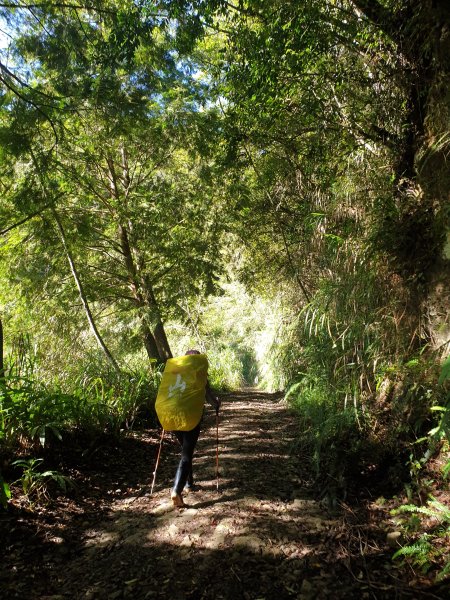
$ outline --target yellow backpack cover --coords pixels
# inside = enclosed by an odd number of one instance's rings
[[[203,354],[194,354],[177,357],[167,360],[159,388],[155,406],[158,417],[164,429],[168,431],[190,431],[201,421],[205,401],[208,365],[207,357]]]

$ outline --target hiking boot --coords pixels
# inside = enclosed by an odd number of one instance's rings
[[[181,495],[176,493],[177,492],[172,492],[171,495],[172,502],[174,507],[183,507],[185,506]]]

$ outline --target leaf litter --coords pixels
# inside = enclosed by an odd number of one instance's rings
[[[0,573],[2,597],[53,600],[144,598],[277,600],[288,599],[341,599],[444,598],[424,579],[393,566],[392,550],[386,540],[384,515],[367,506],[341,506],[341,511],[332,513],[314,496],[306,461],[294,452],[297,422],[280,397],[248,389],[224,398],[219,431],[219,490],[217,494],[215,466],[216,444],[215,418],[206,414],[194,459],[196,490],[185,497],[186,509],[173,509],[170,502],[170,489],[179,457],[178,444],[169,437],[164,443],[153,496],[148,495],[159,441],[157,432],[135,432],[117,444],[105,444],[90,461],[80,465],[80,456],[66,448],[63,462],[77,474],[78,494],[59,498],[53,505],[32,512],[16,501],[0,521],[4,558]]]

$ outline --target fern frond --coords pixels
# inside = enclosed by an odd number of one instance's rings
[[[442,522],[446,523],[450,523],[450,509],[443,504],[433,498],[427,503],[427,506],[405,505],[398,508],[395,512],[400,513],[407,513],[422,514],[436,519]]]
[[[442,570],[441,570],[437,576],[437,581],[442,581],[448,577],[449,575],[450,577],[450,560],[449,560]]]
[[[405,557],[409,557],[414,556],[420,559],[420,562],[426,562],[428,557],[427,556],[432,548],[432,544],[428,541],[429,537],[427,533],[418,540],[412,544],[404,546],[395,552],[392,559],[395,559],[401,556]]]

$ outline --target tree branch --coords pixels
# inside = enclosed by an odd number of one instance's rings
[[[82,10],[91,10],[94,12],[108,14],[112,15],[117,13],[115,11],[111,10],[97,7],[92,5],[84,4],[75,4],[60,2],[45,2],[29,4],[23,3],[25,4],[10,2],[0,2],[0,8],[12,8],[28,10],[32,9],[53,8],[73,9]]]
[[[5,229],[1,231],[0,230],[0,235],[3,235],[16,228],[35,217],[39,215],[45,210],[52,206],[52,204],[47,204],[42,208],[32,214],[27,216],[21,220],[11,225]]]
[[[409,1],[403,12],[394,13],[385,7],[377,0],[352,0],[352,2],[356,8],[364,14],[368,20],[378,27],[394,41],[399,42],[401,34],[400,35],[401,26],[404,21],[405,16],[404,13],[409,12],[411,7]]]

